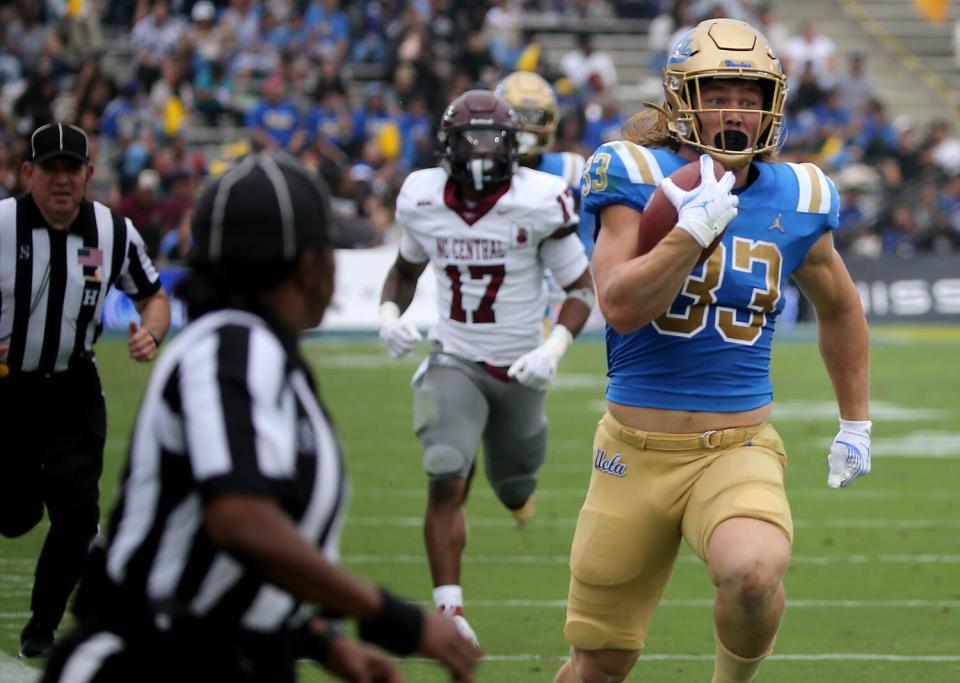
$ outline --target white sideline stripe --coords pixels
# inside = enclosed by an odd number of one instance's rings
[[[794,555],[790,561],[795,564],[827,565],[844,563],[851,564],[960,564],[960,555]],[[464,564],[476,563],[481,564],[567,564],[570,557],[566,555],[476,555],[466,554],[463,558]],[[405,564],[426,562],[426,555],[362,554],[343,556],[344,562],[348,564],[383,564],[396,563]],[[689,564],[703,564],[698,557],[684,554],[678,558],[678,562]]]
[[[817,521],[800,519],[794,520],[794,528],[866,529],[875,528],[887,529],[892,528],[913,529],[930,528],[960,528],[960,519],[935,518],[922,519],[841,518],[823,521]],[[423,517],[354,516],[348,517],[347,526],[376,527],[406,527],[419,528],[423,523]],[[517,524],[505,515],[498,517],[467,517],[468,525],[473,527],[512,528]],[[561,527],[573,528],[577,522],[575,517],[548,518],[543,515],[535,519],[530,526]]]
[[[939,663],[949,663],[960,662],[960,655],[895,655],[864,653],[814,653],[812,654],[774,654],[768,657],[767,661],[867,661]],[[509,655],[483,655],[481,661],[506,662],[549,661],[562,661],[567,659],[568,655],[513,654]],[[714,661],[714,654],[691,655],[687,654],[643,654],[640,661]],[[426,662],[433,661],[422,658],[412,658],[408,661]]]
[[[0,683],[24,683],[36,681],[39,677],[39,672],[35,669],[21,662],[15,658],[0,652]]]

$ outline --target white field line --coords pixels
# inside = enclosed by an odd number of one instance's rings
[[[889,600],[837,600],[815,599],[787,599],[787,607],[795,609],[824,608],[861,609],[865,608],[876,609],[923,609],[927,608],[944,609],[953,609],[960,608],[960,600],[893,599]],[[524,608],[557,609],[566,608],[567,603],[565,599],[546,600],[530,599],[503,599],[495,600],[469,599],[469,609],[482,608]],[[660,606],[700,608],[713,606],[714,600],[709,598],[697,599],[665,599],[660,602]],[[1,612],[0,621],[21,619],[25,613],[17,612]]]
[[[919,663],[951,663],[960,662],[960,655],[904,655],[861,653],[813,653],[809,654],[772,654],[767,661],[873,661]],[[549,661],[562,661],[567,659],[568,655],[515,654],[505,655],[488,655],[482,657],[482,661],[501,662]],[[714,661],[714,654],[702,654],[698,655],[680,654],[653,653],[641,655],[641,660],[655,661]],[[426,662],[430,660],[414,657],[411,661]]]
[[[953,663],[960,662],[960,655],[905,655],[862,653],[812,653],[810,654],[775,654],[767,658],[771,661],[878,661],[894,663]],[[36,670],[5,654],[0,653],[0,683],[32,683],[40,676]],[[521,653],[500,655],[488,654],[483,656],[482,660],[492,662],[563,661],[568,657],[564,654],[550,655]],[[641,656],[644,661],[713,661],[714,654],[685,654],[652,653]],[[471,606],[478,605],[476,601],[471,601]],[[413,661],[430,661],[417,658]],[[794,607],[799,606],[795,603],[789,604]],[[668,605],[672,601],[665,601]]]
[[[795,564],[825,565],[840,564],[960,564],[960,555],[794,555],[790,561]],[[474,555],[467,553],[463,558],[464,564],[547,564],[566,565],[570,558],[566,555]],[[414,564],[427,561],[425,555],[412,554],[351,554],[343,556],[344,564]],[[678,562],[688,564],[703,564],[696,556],[683,554],[678,558]]]
[[[878,609],[901,609],[905,608],[918,609],[934,608],[939,609],[951,609],[960,608],[960,600],[936,600],[914,599],[888,600],[843,600],[787,599],[787,606],[795,609],[826,608],[859,609],[863,608]],[[518,599],[488,600],[471,599],[469,603],[470,608],[535,608],[550,609],[566,607],[566,599],[550,600]],[[713,599],[704,598],[700,599],[663,599],[659,604],[663,606],[700,608],[714,605]],[[0,612],[0,621],[19,621],[30,614],[19,612]]]
[[[839,518],[822,521],[798,519],[794,520],[794,528],[863,529],[921,529],[960,528],[960,518],[899,519],[879,518]],[[347,525],[361,527],[408,527],[419,528],[423,523],[423,518],[419,516],[370,516],[352,515],[347,518]],[[500,517],[481,517],[467,516],[468,526],[480,528],[513,528],[517,524],[505,514]],[[572,529],[576,523],[576,517],[549,517],[541,514],[532,521],[531,527],[541,526],[550,527],[568,527]]]
[[[793,526],[798,529],[960,529],[960,519],[941,517],[926,519],[900,519],[878,518],[867,519],[851,518],[832,519],[821,521],[802,519],[793,519]],[[423,517],[386,517],[363,515],[348,515],[347,526],[364,527],[400,528],[408,527],[418,529],[423,525]],[[477,517],[467,516],[467,525],[478,528],[513,529],[517,524],[505,513],[500,517]],[[576,517],[551,517],[540,515],[534,519],[531,526],[573,528],[577,522]],[[33,559],[0,557],[0,567],[21,567],[31,570],[35,562]],[[0,575],[0,583],[22,581],[26,578],[16,575]]]

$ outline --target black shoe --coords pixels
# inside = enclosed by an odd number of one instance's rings
[[[35,617],[32,617],[25,626],[20,636],[21,644],[19,655],[22,658],[31,658],[48,657],[53,653],[54,645],[53,630],[44,628],[36,623]]]
[[[48,637],[28,637],[22,640],[21,647],[19,653],[20,658],[32,659],[33,658],[48,658],[53,652],[54,648],[54,644],[52,636]]]

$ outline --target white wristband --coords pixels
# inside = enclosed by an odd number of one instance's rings
[[[545,341],[543,346],[551,355],[555,361],[559,361],[573,341],[573,336],[569,330],[563,325],[557,323],[554,327],[550,335]]]
[[[840,426],[841,430],[856,434],[870,434],[872,427],[872,420],[860,421],[846,420],[840,417]]]
[[[379,322],[382,326],[385,322],[399,318],[401,313],[397,304],[392,301],[385,301],[380,305],[379,312]]]

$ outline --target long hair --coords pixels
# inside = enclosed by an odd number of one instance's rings
[[[624,125],[623,130],[625,139],[640,146],[665,148],[677,151],[680,147],[679,142],[668,128],[669,116],[665,109],[651,103],[644,103],[644,109],[632,116]]]

